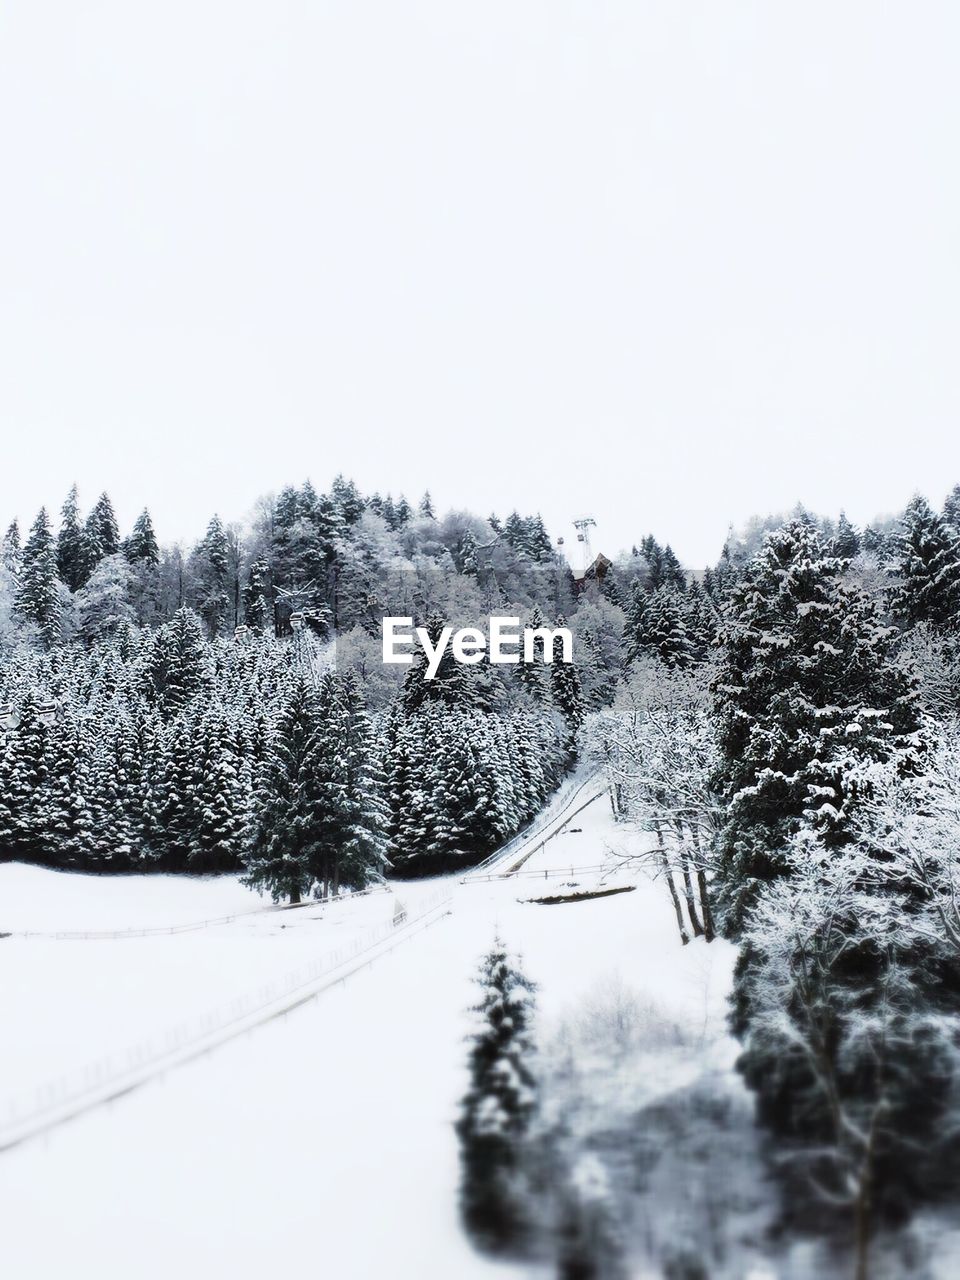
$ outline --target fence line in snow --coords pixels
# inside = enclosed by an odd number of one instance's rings
[[[452,896],[446,889],[433,894],[414,914],[403,913],[338,949],[209,1011],[185,1020],[165,1033],[148,1037],[123,1051],[114,1052],[36,1087],[29,1096],[9,1100],[5,1108],[6,1116],[0,1127],[0,1152],[137,1087],[169,1069],[209,1051],[231,1039],[300,1005],[340,982],[447,915]]]
[[[280,914],[301,909],[347,902],[353,899],[391,891],[388,885],[377,885],[367,889],[349,892],[325,899],[311,899],[294,906],[273,904],[241,910],[225,916],[167,926],[148,926],[115,930],[6,931],[6,936],[23,939],[68,940],[120,940],[124,939],[174,935],[228,924],[251,916]]]
[[[571,779],[555,795],[546,812],[543,811],[518,833],[487,858],[463,876],[461,883],[466,883],[473,879],[483,879],[485,871],[507,860],[566,815],[566,821],[579,809],[568,812],[587,789],[598,788],[597,792],[588,803],[597,798],[606,790],[607,784],[602,779],[602,771],[594,768],[584,777]],[[550,837],[546,837],[539,847]]]

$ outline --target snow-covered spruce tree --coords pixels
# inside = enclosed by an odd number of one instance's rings
[[[244,589],[244,622],[258,632],[264,632],[272,619],[272,606],[270,602],[269,571],[269,564],[263,556],[258,556],[249,567],[247,586]]]
[[[954,633],[960,632],[960,535],[946,519],[934,511],[923,497],[917,495],[907,506],[898,532],[893,541],[889,572],[896,578],[890,594],[890,604],[893,613],[909,627],[925,621],[940,629]]]
[[[584,706],[582,690],[576,665],[572,662],[567,663],[562,660],[562,643],[560,637],[555,637],[553,661],[549,668],[551,694],[554,705],[566,722],[568,729],[567,747],[571,756],[576,755],[576,739],[584,718]],[[566,626],[566,621],[562,615],[557,617],[556,624],[558,628]]]
[[[953,486],[944,503],[943,516],[959,536],[960,534],[960,484]]]
[[[160,551],[149,510],[145,507],[135,521],[131,534],[124,542],[122,548],[124,554],[131,563],[142,563],[154,566],[160,563]]]
[[[15,604],[17,612],[25,619],[35,624],[44,645],[50,647],[59,639],[62,609],[54,543],[46,510],[42,508],[36,518],[23,551],[22,564]]]
[[[881,623],[875,603],[843,580],[843,562],[825,552],[817,531],[805,521],[795,521],[768,535],[762,549],[730,592],[724,609],[719,665],[714,686],[720,760],[716,785],[727,802],[727,814],[719,844],[718,882],[725,930],[736,935],[746,907],[761,884],[783,873],[785,849],[805,820],[834,848],[846,841],[860,786],[858,777],[865,763],[895,759],[904,770],[912,767],[920,744],[916,678],[895,660],[895,635]]]
[[[49,830],[47,834],[51,861],[58,867],[86,870],[90,865],[94,842],[93,817],[90,806],[90,766],[91,744],[71,708],[50,729],[50,767],[47,782],[48,794]]]
[[[329,673],[322,678],[318,694],[319,706],[318,725],[312,752],[313,784],[319,794],[316,812],[320,841],[311,866],[322,896],[336,895],[342,887],[359,889],[381,878],[387,864],[385,834],[386,810],[382,795],[382,782],[374,750],[372,727],[358,682],[355,676]]]
[[[628,659],[632,660],[641,655],[656,657],[668,667],[686,667],[692,662],[694,647],[688,631],[685,615],[685,598],[675,587],[662,586],[650,594],[636,587],[628,615],[627,648]]]
[[[22,551],[20,534],[18,522],[14,520],[8,527],[0,544],[0,564],[15,579],[19,578],[22,566]]]
[[[275,902],[284,897],[297,904],[314,887],[314,867],[322,854],[322,829],[318,830],[318,802],[314,773],[314,749],[319,720],[319,711],[316,693],[304,677],[298,677],[291,686],[271,739],[251,845],[246,857],[245,883],[256,889],[269,892]]]
[[[149,681],[160,705],[167,713],[174,714],[184,708],[208,681],[210,677],[209,651],[204,642],[202,626],[196,614],[185,606],[178,609],[170,621],[159,628],[155,634],[146,662]]]
[[[199,873],[236,871],[241,865],[248,838],[246,797],[243,789],[240,764],[225,716],[217,710],[210,710],[202,718],[194,748],[193,818],[190,835],[189,870]]]
[[[80,520],[79,500],[77,486],[73,485],[63,505],[61,513],[61,525],[57,540],[56,556],[58,573],[61,579],[72,592],[76,592],[86,579],[88,568],[88,557],[86,552],[84,532]]]
[[[117,554],[120,550],[120,538],[118,524],[112,503],[108,495],[104,492],[100,496],[88,516],[84,526],[83,544],[85,561],[84,570],[84,579],[90,575],[100,560],[107,556]]]
[[[287,895],[293,903],[315,888],[323,897],[344,887],[359,888],[381,876],[384,868],[383,809],[373,755],[370,724],[356,684],[329,673],[315,689],[302,675],[295,678],[287,694],[285,704],[274,731],[261,781],[253,837],[247,859],[247,884],[270,891],[275,900]]]
[[[209,524],[204,539],[196,549],[193,559],[197,580],[197,610],[207,626],[208,633],[212,638],[224,633],[230,609],[230,600],[228,588],[229,544],[226,531],[218,515],[214,515]]]
[[[525,1147],[537,1107],[537,1088],[532,1063],[534,1048],[532,1029],[535,989],[498,938],[483,961],[478,978],[482,996],[473,1010],[478,1022],[469,1053],[470,1082],[456,1127],[460,1142],[461,1164],[461,1209],[466,1229],[478,1248],[498,1254],[523,1254],[531,1242],[527,1182],[525,1174]]]
[[[838,557],[845,560],[851,560],[859,554],[861,549],[861,536],[856,527],[850,522],[845,513],[841,511],[838,519],[835,533],[832,542],[833,553]]]
[[[51,818],[47,782],[49,772],[48,731],[39,714],[39,699],[31,691],[21,703],[18,724],[6,733],[0,743],[0,855],[9,860],[49,862]]]

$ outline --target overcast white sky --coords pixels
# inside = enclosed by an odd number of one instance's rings
[[[728,522],[797,502],[862,519],[901,506],[918,487],[938,502],[960,475],[960,76],[960,7],[953,3],[791,2],[407,1],[1,0],[0,22],[0,522],[59,504],[74,478],[88,504],[107,487],[126,526],[146,502],[164,539],[198,536],[212,511],[239,519],[260,492],[309,476],[322,487],[341,469],[368,490],[432,491],[441,507],[541,509],[555,535],[583,512],[598,519],[596,544],[611,552],[652,530],[692,565],[716,558]]]

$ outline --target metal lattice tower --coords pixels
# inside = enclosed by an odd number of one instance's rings
[[[596,527],[596,522],[591,516],[583,516],[574,520],[573,524],[577,532],[578,542],[582,544],[584,557],[583,565],[584,571],[589,568],[593,558],[590,541],[590,529]]]

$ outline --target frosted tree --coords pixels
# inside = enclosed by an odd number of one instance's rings
[[[863,763],[896,759],[903,769],[910,768],[920,741],[916,677],[896,661],[895,638],[881,620],[874,602],[843,579],[843,563],[826,552],[816,530],[806,521],[795,521],[772,533],[727,598],[723,619],[719,665],[714,682],[720,763],[716,782],[727,803],[718,872],[728,929],[735,932],[745,905],[761,883],[782,873],[781,854],[802,822],[809,822],[834,846],[844,842],[859,792],[858,775]]]
[[[668,666],[684,667],[690,665],[694,654],[694,645],[689,634],[685,617],[684,599],[674,587],[663,586],[649,594],[638,587],[634,591],[628,615],[627,644],[627,657],[631,660],[643,654],[654,656]]]
[[[61,510],[61,525],[57,540],[56,556],[58,575],[71,591],[76,592],[85,581],[89,571],[89,557],[87,552],[84,532],[81,524],[77,485],[73,485]]]
[[[22,553],[20,533],[18,523],[15,519],[8,527],[0,544],[0,564],[16,579],[19,575],[22,564]]]
[[[713,785],[719,759],[711,716],[707,673],[666,668],[650,658],[637,663],[628,680],[618,691],[612,707],[590,721],[588,743],[589,754],[607,769],[617,814],[655,837],[651,853],[644,856],[669,889],[682,941],[688,941],[690,934],[713,940],[714,925],[709,882],[715,867],[715,844],[723,819],[723,804]]]
[[[160,550],[149,511],[145,507],[135,521],[131,534],[123,543],[123,553],[131,563],[142,563],[156,567],[160,561]]]
[[[534,1043],[533,1039],[534,987],[498,939],[483,961],[478,978],[481,996],[473,1011],[477,1024],[469,1054],[470,1082],[457,1123],[461,1154],[461,1206],[466,1228],[479,1247],[494,1253],[522,1253],[529,1236],[525,1147],[537,1109],[537,1087],[533,1067]]]
[[[889,568],[895,579],[890,595],[891,609],[908,627],[923,621],[952,632],[960,631],[960,535],[946,519],[935,512],[923,497],[915,496],[908,505],[891,549],[892,556]]]
[[[228,576],[230,549],[226,531],[218,515],[214,515],[210,522],[205,536],[195,553],[194,559],[198,582],[197,593],[197,610],[204,621],[211,636],[223,634],[230,609],[230,598],[228,590]]]
[[[181,607],[170,621],[159,628],[154,637],[146,665],[151,686],[162,707],[169,712],[180,711],[198,693],[209,677],[209,654],[204,642],[202,626],[196,614],[186,607]]]
[[[838,519],[832,546],[834,554],[841,559],[849,560],[855,558],[861,550],[861,536],[857,529],[848,519],[842,510]]]
[[[112,503],[108,495],[104,492],[100,496],[88,515],[84,528],[85,574],[89,575],[100,560],[107,556],[117,554],[121,548],[118,524]]]
[[[245,884],[270,893],[275,903],[285,896],[294,905],[314,888],[316,868],[322,864],[325,851],[324,829],[315,754],[320,715],[316,692],[300,677],[291,687],[273,735],[263,778],[257,819],[246,861]]]
[[[129,562],[123,555],[117,554],[103,558],[76,595],[80,633],[89,642],[113,636],[123,627],[134,621],[134,610],[130,600],[132,576]]]
[[[951,1146],[947,1120],[955,1080],[957,1019],[932,1003],[938,948],[917,926],[911,892],[883,873],[869,850],[855,844],[833,852],[808,830],[795,839],[790,874],[765,886],[747,916],[734,1022],[745,1042],[738,1066],[758,1095],[758,1120],[778,1134],[778,1166],[789,1182],[792,1211],[800,1217],[805,1206],[822,1231],[825,1214],[848,1217],[857,1278],[867,1280],[870,1239],[878,1222],[901,1221],[940,1179],[937,1166]],[[947,1008],[956,1006],[945,991]]]
[[[577,734],[583,721],[584,711],[583,695],[578,671],[574,662],[563,662],[562,643],[560,637],[555,637],[554,644],[553,662],[549,667],[551,695],[555,706],[568,725],[568,748],[571,754],[575,754]],[[556,628],[566,627],[566,621],[562,615],[556,619]]]
[[[59,639],[62,609],[54,543],[46,510],[42,508],[36,518],[23,551],[22,566],[16,597],[16,609],[21,616],[36,625],[42,641],[48,648]]]

